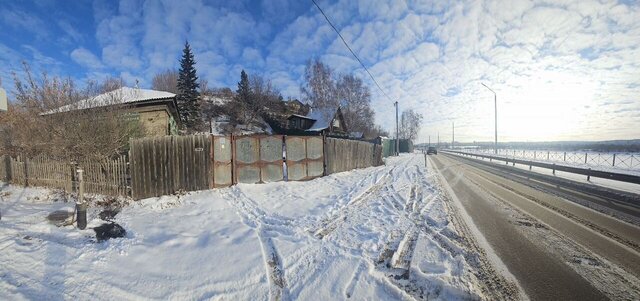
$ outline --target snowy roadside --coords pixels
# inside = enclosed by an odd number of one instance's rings
[[[51,195],[48,190],[7,186],[1,189],[0,254],[0,298],[5,299],[215,299],[253,300],[400,299],[474,299],[489,298],[487,284],[478,278],[477,256],[468,247],[464,234],[451,216],[450,206],[438,187],[434,172],[425,168],[423,155],[406,154],[397,158],[388,158],[387,165],[337,174],[305,182],[274,183],[261,185],[239,185],[229,188],[142,200],[124,208],[114,219],[128,231],[125,238],[96,243],[93,230],[78,231],[71,226],[59,228],[48,223],[44,217],[53,210],[72,207],[71,203],[53,203],[45,197]],[[100,224],[95,218],[88,226]]]

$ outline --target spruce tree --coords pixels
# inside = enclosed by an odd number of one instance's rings
[[[237,115],[239,116],[242,122],[247,122],[249,118],[247,117],[251,114],[248,111],[250,107],[251,98],[252,94],[248,76],[243,69],[241,72],[241,78],[237,85],[238,87],[235,98],[236,102],[236,109],[239,111]]]
[[[177,85],[178,94],[177,95],[177,102],[180,113],[181,120],[185,129],[194,129],[200,121],[199,95],[198,88],[199,87],[198,80],[196,73],[194,56],[187,41],[185,45],[180,63],[180,67]]]

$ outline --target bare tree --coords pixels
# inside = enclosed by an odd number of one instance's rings
[[[400,131],[400,138],[403,139],[416,140],[423,118],[422,114],[416,112],[412,109],[409,109],[402,112],[399,131]]]
[[[124,96],[122,90],[115,90],[101,96],[96,96],[95,92],[101,84],[90,83],[88,88],[81,90],[77,88],[72,80],[55,77],[50,77],[45,74],[36,78],[25,63],[24,70],[25,78],[19,78],[15,73],[15,100],[11,105],[10,109],[0,120],[9,137],[0,151],[14,155],[34,156],[44,154],[67,160],[104,159],[121,153],[127,146],[130,138],[140,136],[143,130],[137,121],[122,114],[126,108],[122,100]]]
[[[348,130],[352,132],[361,132],[368,136],[372,134],[374,129],[374,113],[370,106],[371,100],[371,94],[369,88],[365,85],[361,79],[351,74],[346,74],[341,76],[337,83],[337,94],[342,104],[342,112],[347,125]]]
[[[306,102],[317,108],[335,108],[340,104],[338,96],[336,92],[336,83],[332,76],[332,69],[319,60],[315,59],[308,62],[305,71],[305,82],[301,87],[302,99]]]
[[[155,75],[152,80],[152,89],[155,90],[170,92],[176,94],[178,93],[177,86],[178,78],[179,74],[177,70],[173,69],[168,69],[164,71]]]

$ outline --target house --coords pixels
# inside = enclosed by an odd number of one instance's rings
[[[138,120],[144,129],[146,136],[161,136],[177,134],[180,121],[175,94],[168,92],[127,87],[123,87],[118,89],[86,99],[84,99],[76,103],[64,106],[46,113],[42,115],[58,114],[62,114],[80,110],[98,110],[107,108],[122,112],[122,115],[126,117],[126,120]]]
[[[328,108],[311,108],[309,113],[306,115],[291,114],[288,118],[288,134],[302,132],[313,135],[316,134],[320,134],[330,136],[336,136],[345,137],[349,135],[340,107],[336,109]]]
[[[297,99],[291,99],[283,103],[285,104],[287,110],[291,112],[295,112],[297,114],[307,114],[310,108],[308,104],[304,104]]]

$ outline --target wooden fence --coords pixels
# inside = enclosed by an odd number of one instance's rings
[[[115,196],[125,196],[129,195],[128,190],[128,164],[126,156],[121,156],[113,160],[95,161],[88,161],[79,163],[78,166],[83,169],[84,173],[83,179],[85,192],[99,194]]]
[[[128,183],[127,161],[126,157],[120,157],[113,160],[97,161],[88,161],[77,163],[70,162],[42,156],[37,156],[31,159],[22,157],[8,158],[8,164],[5,164],[7,157],[2,158],[2,166],[0,172],[0,179],[4,179],[14,184],[25,186],[40,186],[63,190],[67,192],[72,192],[74,187],[74,182],[76,170],[80,168],[84,170],[84,176],[85,192],[115,196],[125,196],[129,195],[127,181]]]
[[[10,163],[9,158],[8,156],[0,155],[0,181],[7,182],[8,182],[9,178],[10,175],[8,173],[10,169]]]
[[[12,158],[0,157],[0,179],[6,179],[13,184],[50,187],[72,192],[77,168],[83,168],[85,192],[115,196],[130,196],[137,199],[173,194],[179,191],[193,191],[228,186],[239,183],[259,183],[289,180],[307,180],[320,176],[360,168],[383,165],[381,146],[366,142],[331,138],[296,136],[258,136],[224,137],[203,135],[142,138],[131,141],[129,155],[106,161],[89,161],[73,163],[42,156],[28,159],[22,157]]]
[[[132,196],[136,199],[172,194],[178,191],[192,191],[208,189],[211,175],[210,160],[210,135],[193,135],[191,136],[175,136],[144,138],[131,141],[129,158],[132,183]]]
[[[327,138],[326,141],[325,154],[327,159],[326,166],[326,170],[327,174],[331,174],[356,169],[382,165],[382,147],[368,142],[331,138]]]

